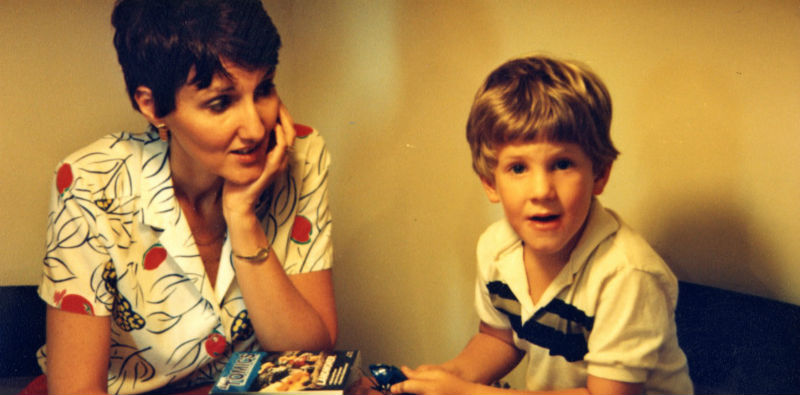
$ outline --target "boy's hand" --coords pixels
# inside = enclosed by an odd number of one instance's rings
[[[391,386],[391,392],[396,394],[407,393],[431,395],[434,394],[459,394],[476,393],[478,384],[466,381],[439,366],[433,365],[424,365],[414,370],[404,367],[400,368],[409,380]]]

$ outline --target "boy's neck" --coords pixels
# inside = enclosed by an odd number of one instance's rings
[[[588,216],[580,229],[567,244],[559,252],[552,254],[538,254],[523,243],[523,259],[529,286],[529,293],[534,304],[538,303],[538,300],[561,271],[565,267],[583,234],[588,222]]]
[[[523,244],[523,259],[529,287],[529,294],[534,304],[536,304],[549,286],[565,266],[569,259],[569,255],[559,254],[545,256],[537,255],[529,249]],[[572,251],[571,247],[568,251]]]

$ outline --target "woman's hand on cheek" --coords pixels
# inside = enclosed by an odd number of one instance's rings
[[[274,128],[275,146],[271,150],[267,152],[266,165],[262,177],[267,176],[268,180],[266,186],[269,183],[275,174],[283,172],[287,166],[289,158],[292,153],[296,135],[293,121],[282,101],[279,105],[279,116]],[[277,166],[277,171],[272,173],[272,170]]]
[[[279,105],[279,116],[271,133],[274,134],[275,144],[270,148],[269,139],[264,143],[266,152],[265,163],[259,178],[248,184],[238,184],[226,181],[223,188],[223,209],[227,218],[231,214],[252,212],[252,209],[263,191],[282,173],[286,171],[296,135],[293,122],[282,101]]]
[[[412,370],[406,367],[402,367],[402,370],[408,379],[391,387],[392,393],[399,394],[406,393],[432,395],[435,394],[462,394],[475,393],[478,385],[464,380],[445,370],[434,366],[427,366]]]

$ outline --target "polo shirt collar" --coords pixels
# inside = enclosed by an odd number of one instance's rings
[[[616,217],[603,207],[601,203],[596,198],[592,201],[587,222],[580,239],[565,266],[552,282],[537,303],[538,307],[545,306],[566,287],[573,283],[577,275],[583,268],[592,254],[600,244],[620,228],[620,224]],[[504,220],[498,235],[499,245],[495,259],[500,278],[509,286],[521,305],[523,319],[533,314],[535,307],[529,295],[529,288],[523,260],[523,245],[521,240],[508,222]]]
[[[523,245],[522,241],[513,229],[507,219],[503,219],[501,223],[497,237],[499,247],[494,257],[500,280],[504,283],[508,285],[520,304],[521,314],[523,317],[532,313],[534,306],[530,297],[528,282],[523,259]]]
[[[565,266],[552,282],[540,301],[540,305],[545,305],[576,281],[593,254],[601,243],[617,232],[620,227],[620,223],[614,215],[603,207],[599,200],[594,198],[591,205],[586,225],[580,239]]]
[[[587,223],[580,239],[572,253],[567,264],[562,272],[566,272],[571,279],[576,273],[580,271],[600,244],[619,230],[620,224],[616,217],[609,211],[605,209],[601,203],[595,198],[592,203],[588,217]]]

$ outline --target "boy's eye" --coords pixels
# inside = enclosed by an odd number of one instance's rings
[[[573,166],[573,162],[571,160],[565,159],[561,159],[559,160],[558,160],[554,163],[553,168],[557,170],[565,170],[570,168]]]
[[[516,174],[520,174],[524,172],[526,170],[526,166],[525,165],[520,163],[516,163],[509,166],[509,171]]]
[[[207,103],[207,106],[211,111],[219,113],[223,112],[232,104],[232,99],[228,96],[223,96],[216,97]]]

